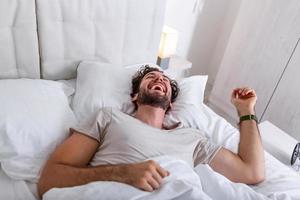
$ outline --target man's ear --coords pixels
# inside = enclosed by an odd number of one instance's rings
[[[137,100],[138,94],[137,92],[132,98],[131,101],[134,102]]]
[[[170,102],[169,106],[166,111],[166,113],[173,109],[173,104]]]
[[[173,104],[170,102],[169,108],[170,110],[173,109]]]

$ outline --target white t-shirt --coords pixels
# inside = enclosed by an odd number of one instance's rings
[[[208,164],[212,159],[221,147],[220,146],[210,142],[199,130],[190,128],[179,128],[168,130],[164,130],[152,127],[133,117],[114,108],[107,107],[101,109],[93,122],[74,128],[77,132],[84,134],[97,140],[100,144],[100,145],[90,164],[93,166],[111,164],[116,164],[135,163],[143,161],[150,158],[165,155],[169,155],[184,160],[190,164],[190,166],[195,166],[199,164]]]

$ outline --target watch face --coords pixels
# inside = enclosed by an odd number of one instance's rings
[[[299,165],[300,157],[300,143],[299,143],[295,146],[292,156],[291,161],[291,165],[294,165],[298,163]],[[298,162],[295,161],[299,160],[298,161]]]

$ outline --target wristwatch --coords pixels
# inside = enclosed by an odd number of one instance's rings
[[[240,122],[239,123],[241,123],[243,121],[249,120],[253,120],[257,122],[255,123],[258,123],[258,120],[256,116],[251,114],[252,115],[245,115],[240,117]]]

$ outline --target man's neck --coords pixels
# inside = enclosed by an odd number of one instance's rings
[[[161,129],[163,128],[163,122],[165,115],[165,110],[162,109],[162,108],[150,106],[148,105],[139,105],[134,117],[151,126]]]

